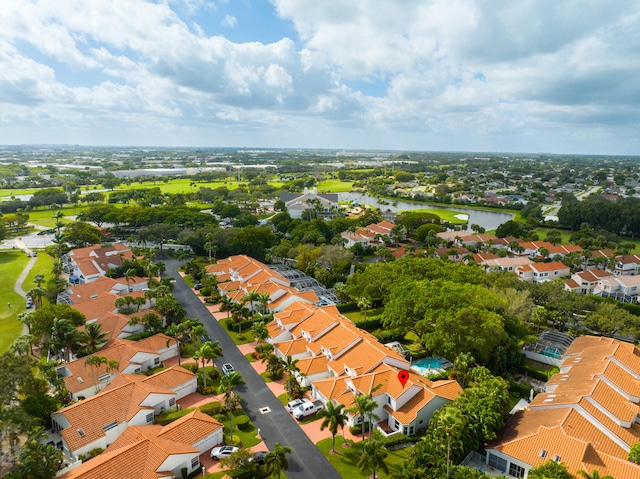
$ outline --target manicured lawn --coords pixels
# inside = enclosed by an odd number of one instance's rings
[[[331,193],[348,192],[352,190],[353,186],[353,182],[345,182],[338,180],[326,180],[328,181],[323,181],[317,184],[317,188],[318,192],[327,192]]]
[[[54,262],[54,258],[43,252],[39,252],[36,262],[28,274],[23,285],[23,289],[27,292],[32,288],[37,287],[37,283],[32,282],[36,274],[43,274],[45,277],[45,281],[41,285],[41,287],[46,287],[46,282],[53,277],[51,272]]]
[[[329,461],[343,478],[368,478],[372,472],[371,470],[363,471],[357,466],[361,452],[361,442],[354,443],[351,439],[347,441],[348,447],[343,447],[344,440],[339,434],[335,438],[335,445],[336,455],[330,452],[331,448],[332,438],[327,438],[317,443],[317,447],[322,451]],[[385,462],[389,470],[388,474],[380,470],[376,470],[376,475],[381,478],[399,477],[398,475],[408,459],[411,451],[413,447],[408,447],[399,450],[389,451],[387,456]]]
[[[58,211],[62,212],[64,216],[72,216],[76,215],[88,207],[86,206],[80,206],[76,207],[69,207],[50,209],[41,209],[29,211],[29,222],[43,226],[47,228],[54,228],[57,220],[53,217]],[[71,221],[65,218],[61,218],[59,222],[66,224],[70,223]]]
[[[435,214],[443,220],[448,222],[452,224],[467,224],[468,221],[464,219],[456,218],[456,215],[466,215],[461,212],[453,210],[446,210],[420,209],[415,210],[404,210],[407,211],[425,213]],[[399,211],[398,214],[405,212],[403,211]]]
[[[348,317],[351,321],[356,322],[364,320],[365,316],[364,311],[352,311],[343,313],[344,316]],[[366,319],[371,320],[380,316],[383,312],[385,308],[378,308],[374,309],[366,310]]]
[[[25,305],[25,301],[21,296],[14,292],[14,284],[30,259],[21,251],[0,252],[0,276],[2,287],[0,291],[0,353],[7,351],[10,345],[21,333],[22,329],[22,325],[17,319],[18,314],[26,310]],[[30,286],[25,282],[25,287]],[[11,303],[10,308],[7,303]]]
[[[233,434],[239,436],[242,442],[242,447],[249,448],[258,444],[263,440],[257,436],[257,430],[251,421],[241,430],[237,427],[235,421]],[[229,417],[228,413],[223,413],[215,415],[215,418],[225,426],[225,431],[229,431]],[[233,414],[234,419],[240,416],[244,416],[247,414],[241,409],[236,409]]]

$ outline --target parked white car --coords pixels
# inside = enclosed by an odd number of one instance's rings
[[[303,405],[301,404],[310,403],[312,402],[307,398],[303,398],[301,399],[295,399],[287,403],[286,408],[288,412],[292,413],[293,410],[297,407]]]
[[[215,447],[211,450],[211,459],[220,459],[228,457],[239,449],[238,447],[230,446],[221,446]]]
[[[301,420],[306,417],[312,415],[316,413],[324,407],[323,402],[318,400],[316,401],[302,404],[293,409],[292,414],[297,420]]]

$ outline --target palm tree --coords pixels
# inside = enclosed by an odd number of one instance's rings
[[[162,261],[158,261],[154,264],[157,266],[159,276],[162,276],[166,271],[166,264]]]
[[[251,317],[253,321],[254,315],[254,302],[259,300],[261,294],[254,290],[252,290],[247,293],[242,299],[243,304],[244,303],[248,303],[251,305],[250,306]]]
[[[321,431],[328,427],[332,435],[332,446],[331,451],[335,454],[335,436],[337,435],[338,429],[342,429],[346,423],[348,419],[344,411],[344,404],[340,404],[336,406],[331,400],[326,404],[325,408],[318,411],[317,416],[323,418],[320,428]]]
[[[234,303],[232,310],[232,316],[235,323],[238,324],[238,333],[242,333],[242,325],[243,321],[249,318],[250,310],[239,303]]]
[[[106,342],[108,332],[102,331],[102,324],[95,322],[86,325],[85,330],[82,334],[81,340],[83,344],[83,348],[82,349],[90,354],[94,353],[98,348],[98,347]]]
[[[251,331],[258,345],[264,343],[269,336],[268,329],[263,321],[257,321],[252,326]]]
[[[367,310],[371,309],[373,303],[372,302],[369,298],[365,297],[360,297],[358,301],[357,306],[364,314],[364,329],[366,329],[366,318]]]
[[[39,309],[42,305],[42,299],[46,294],[46,290],[40,287],[31,288],[31,289],[25,294],[33,300],[34,305],[35,309]]]
[[[230,436],[233,436],[233,408],[229,406],[231,405],[232,393],[239,385],[244,384],[243,376],[238,372],[235,371],[228,374],[222,376],[220,382],[220,391],[224,393],[225,399],[225,407],[229,410],[230,422]]]
[[[286,454],[291,454],[292,450],[290,446],[283,446],[279,443],[276,443],[272,451],[267,454],[264,459],[264,467],[268,474],[273,475],[277,475],[280,479],[282,470],[288,470],[289,464]]]
[[[229,320],[230,314],[233,308],[234,304],[236,304],[232,299],[227,296],[223,295],[220,300],[220,311],[224,312],[225,310],[228,314],[227,315],[227,320]]]
[[[27,327],[28,333],[31,334],[31,329],[33,325],[34,318],[32,313],[28,311],[25,311],[18,314],[17,318],[23,325]]]
[[[129,270],[128,268],[124,274],[125,279],[127,283],[128,291],[131,293],[132,289],[130,285],[131,280],[136,277],[136,270],[131,268]]]
[[[591,473],[589,473],[583,470],[576,471],[578,475],[585,479],[612,479],[614,478],[610,475],[601,476],[598,470],[594,469]]]
[[[210,361],[213,362],[213,360],[218,358],[222,356],[222,348],[218,341],[210,342],[212,341],[207,341],[201,345],[194,355],[194,358],[201,359],[202,363],[203,371],[203,386],[206,390],[206,379],[207,375],[206,370],[206,363]]]
[[[49,340],[51,347],[57,352],[63,351],[65,360],[69,362],[71,358],[71,353],[77,351],[82,345],[82,336],[79,330],[77,330],[75,325],[68,319],[63,318],[61,319],[56,318],[53,323],[52,334]]]
[[[34,276],[33,282],[36,283],[37,287],[40,288],[42,283],[44,282],[45,278],[44,274],[40,273],[39,273]]]
[[[362,440],[365,441],[365,418],[369,416],[369,428],[371,429],[372,425],[371,423],[374,418],[377,422],[380,418],[374,412],[378,405],[376,401],[372,399],[371,394],[363,395],[365,394],[354,395],[354,405],[346,411],[360,416],[362,428]]]
[[[384,445],[380,440],[376,439],[377,440],[370,441],[363,443],[362,455],[357,465],[364,471],[372,467],[373,473],[373,478],[376,479],[376,469],[379,468],[388,474],[388,467],[384,461],[387,456],[387,452]]]
[[[271,303],[271,298],[270,293],[267,292],[263,293],[259,293],[258,296],[257,300],[261,305],[261,312],[265,314],[268,313],[267,305],[270,301]]]
[[[447,472],[446,477],[449,479],[450,473],[451,443],[454,438],[460,438],[460,434],[464,426],[464,418],[460,410],[452,407],[441,409],[436,420],[434,431],[436,435],[446,436],[447,440]]]

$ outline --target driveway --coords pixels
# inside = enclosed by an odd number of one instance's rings
[[[243,354],[227,334],[222,325],[218,324],[208,309],[193,292],[178,273],[180,264],[177,260],[162,258],[167,267],[166,274],[176,279],[173,296],[181,302],[187,312],[187,317],[200,319],[211,339],[219,341],[225,356],[215,361],[218,367],[227,362],[232,363],[237,371],[242,374],[245,384],[236,389],[242,398],[242,406],[257,428],[261,429],[261,435],[268,449],[272,450],[276,443],[292,447],[292,453],[289,457],[289,469],[285,472],[288,479],[316,478],[321,479],[340,479],[340,475],[313,443],[290,414],[285,410],[281,403],[246,359]]]

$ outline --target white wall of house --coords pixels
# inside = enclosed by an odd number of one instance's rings
[[[194,443],[193,446],[197,448],[201,453],[209,450],[215,446],[223,443],[223,426],[206,437]]]

